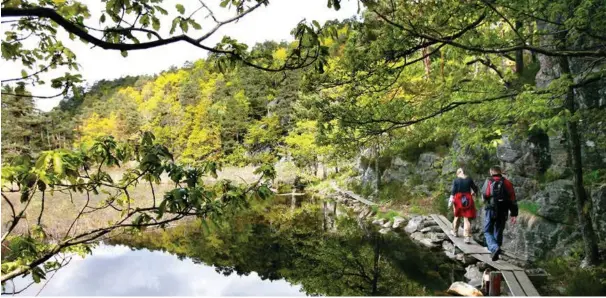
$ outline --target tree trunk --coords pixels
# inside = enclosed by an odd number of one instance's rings
[[[515,56],[515,72],[519,75],[521,74],[524,68],[523,51],[521,48],[520,50],[516,51]],[[519,32],[520,31],[522,26],[522,22],[516,20],[515,25],[515,30]]]
[[[577,122],[573,119],[569,118],[566,124],[568,138],[567,147],[570,157],[573,174],[573,189],[576,200],[576,207],[578,215],[579,224],[581,228],[584,244],[585,259],[584,262],[587,265],[594,265],[599,262],[597,240],[592,224],[592,207],[586,191],[584,187],[583,176],[583,168],[581,152],[581,137],[578,128]],[[569,88],[565,96],[564,107],[568,109],[572,117],[576,113],[575,97],[573,88]],[[570,66],[567,57],[561,57],[560,62],[562,69],[562,75],[571,75]]]

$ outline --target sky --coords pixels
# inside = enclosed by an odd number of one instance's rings
[[[208,39],[205,45],[213,46],[226,35],[252,46],[256,43],[271,40],[277,41],[292,40],[290,32],[301,20],[316,20],[322,24],[328,20],[349,18],[357,14],[357,0],[344,0],[339,11],[327,8],[327,0],[271,0],[269,5],[260,7],[237,22],[226,25]],[[130,52],[125,59],[119,52],[94,48],[78,41],[72,41],[67,38],[67,34],[62,29],[58,34],[66,46],[76,54],[82,77],[90,84],[102,79],[114,79],[129,75],[155,74],[174,66],[180,67],[187,61],[193,61],[206,57],[207,52],[185,43],[177,43],[155,48]],[[188,15],[198,7],[198,0],[183,0],[179,1],[165,0],[163,7],[168,10],[169,16],[160,16],[163,36],[166,37],[172,20],[178,13],[173,4],[182,3],[186,9],[185,15]],[[8,62],[3,60],[0,78],[5,79],[19,77],[23,68],[20,63]],[[102,7],[101,1],[80,1],[87,5],[92,17],[84,22],[88,25],[97,27]],[[202,31],[187,32],[194,37],[203,34],[214,25],[210,18],[204,18],[208,15],[201,11],[196,14],[196,19],[202,26]],[[221,10],[218,6],[219,0],[207,0],[207,4],[211,7],[219,20],[226,19],[234,15],[234,11]],[[57,105],[62,98],[36,99],[36,105],[40,110],[48,111]],[[48,84],[29,88],[33,95],[54,95],[59,91],[49,88]],[[64,70],[57,72],[50,72],[41,78],[48,81],[55,76],[63,74]],[[3,36],[6,28],[2,27]]]

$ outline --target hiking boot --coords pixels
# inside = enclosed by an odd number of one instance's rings
[[[466,244],[470,244],[471,242],[471,237],[466,237],[465,236],[464,241]]]
[[[492,261],[496,261],[499,260],[499,256],[501,253],[502,252],[500,248],[495,251],[496,252],[491,253]]]

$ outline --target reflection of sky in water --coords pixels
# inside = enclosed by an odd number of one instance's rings
[[[127,246],[113,246],[101,245],[93,250],[93,254],[83,259],[75,256],[69,265],[57,271],[55,275],[46,286],[40,294],[53,296],[68,295],[102,295],[131,296],[283,296],[303,296],[298,285],[291,285],[283,280],[273,281],[261,280],[254,271],[247,276],[239,276],[235,273],[229,276],[225,276],[216,272],[213,267],[200,264],[195,264],[189,259],[179,260],[176,256],[158,251],[141,250],[131,251]],[[30,296],[36,294],[44,284],[44,280],[39,284],[35,284],[20,294]],[[16,278],[15,283],[17,290],[28,284],[31,280],[31,275],[26,278]],[[7,282],[7,292],[12,287],[10,282]],[[50,272],[48,277],[53,276]]]

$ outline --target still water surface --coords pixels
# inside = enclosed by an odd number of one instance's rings
[[[453,279],[453,266],[442,254],[432,252],[414,243],[405,235],[378,233],[376,226],[359,221],[350,215],[336,215],[337,207],[310,203],[294,208],[280,201],[269,201],[253,203],[250,208],[231,213],[226,213],[211,222],[218,222],[213,226],[200,221],[184,223],[166,230],[152,230],[139,234],[124,234],[94,248],[92,255],[85,258],[74,257],[71,263],[56,272],[54,277],[50,272],[48,284],[35,284],[20,294],[25,295],[39,295],[177,296],[408,296],[441,294]],[[31,277],[15,279],[16,289],[21,289],[31,282]],[[5,291],[10,291],[10,281]]]
[[[304,296],[299,285],[292,285],[284,280],[262,280],[255,272],[251,272],[248,276],[232,274],[227,276],[216,272],[213,266],[198,264],[187,258],[181,260],[175,255],[159,251],[151,251],[146,249],[134,250],[122,245],[111,246],[102,244],[93,250],[93,254],[83,259],[76,255],[66,267],[59,269],[43,289],[44,281],[39,284],[34,284],[20,294],[26,296],[34,296],[42,289],[39,296],[63,296],[67,295],[84,296],[245,296],[253,295],[264,296]],[[15,279],[15,285],[17,289],[21,289],[31,282],[31,277]],[[6,292],[10,292],[12,285],[8,283]]]

